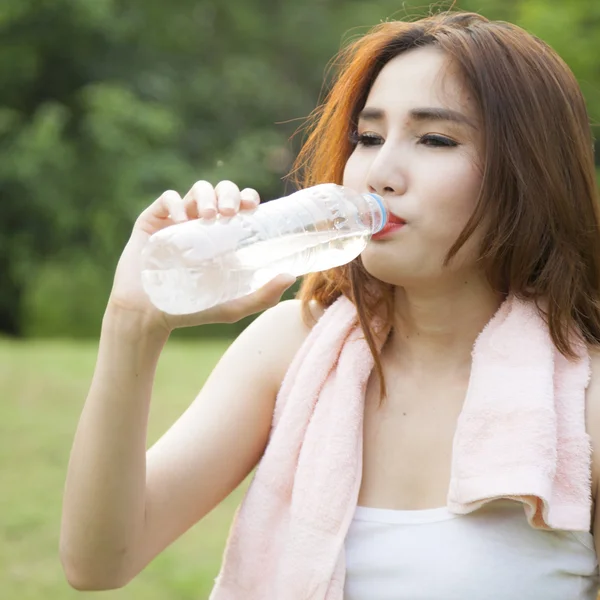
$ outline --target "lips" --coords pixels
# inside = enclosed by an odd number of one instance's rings
[[[406,221],[393,213],[389,212],[388,218],[386,224],[395,224],[402,225],[406,224]]]
[[[372,240],[378,240],[383,238],[402,228],[406,224],[405,220],[390,212],[387,219],[385,226],[379,232],[372,236]]]

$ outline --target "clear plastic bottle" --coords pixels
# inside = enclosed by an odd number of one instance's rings
[[[297,276],[312,272],[325,270],[348,263],[361,253],[372,235],[384,227],[387,217],[382,199],[375,194],[362,194],[335,184],[323,184],[301,190],[283,198],[262,204],[252,212],[242,212],[231,218],[219,217],[210,221],[199,219],[173,225],[153,234],[143,251],[142,284],[152,303],[167,314],[191,314],[251,293],[279,274],[290,273]]]

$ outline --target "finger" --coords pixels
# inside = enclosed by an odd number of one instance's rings
[[[187,220],[187,216],[185,211],[183,199],[181,197],[178,193],[172,190],[168,190],[162,195],[163,201],[168,210],[168,216],[175,222],[183,222]]]
[[[235,183],[225,180],[218,183],[215,189],[217,200],[218,211],[225,216],[233,216],[238,212],[239,212],[241,199],[240,198],[240,192],[238,187]]]
[[[182,202],[178,193],[172,190],[168,190],[162,194],[139,215],[138,220],[156,220],[167,221],[169,225],[174,221],[171,214],[173,210],[181,217],[181,213],[178,213],[178,202]]]
[[[288,273],[278,275],[256,291],[248,295],[226,303],[219,307],[215,307],[219,312],[219,319],[225,322],[235,322],[249,315],[266,310],[276,305],[280,300],[284,292],[296,282],[296,277]]]
[[[253,293],[241,298],[235,299],[197,313],[183,317],[184,321],[180,326],[190,326],[199,324],[220,323],[234,323],[247,316],[267,309],[277,304],[283,294],[296,280],[295,276],[288,274],[280,274]]]
[[[189,220],[196,219],[200,218],[198,204],[194,195],[191,190],[183,197],[184,209]]]
[[[279,291],[279,296],[280,296],[297,281],[297,276],[289,273],[283,273],[278,275],[272,280],[266,284],[267,286],[271,285],[275,287],[275,289]]]
[[[210,182],[202,180],[196,182],[192,187],[186,196],[189,202],[196,204],[196,212],[199,218],[208,219],[214,219],[217,214],[217,207],[215,190]]]
[[[260,202],[260,197],[258,193],[255,189],[249,188],[244,188],[240,193],[240,210],[252,210],[259,206]]]

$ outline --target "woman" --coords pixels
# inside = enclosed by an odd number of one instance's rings
[[[343,68],[324,106],[315,114],[312,132],[298,159],[302,186],[331,181],[382,195],[398,226],[370,242],[360,258],[344,267],[306,277],[298,300],[277,303],[294,278],[283,274],[252,295],[188,317],[162,315],[148,301],[140,285],[140,251],[150,234],[175,222],[253,209],[259,201],[257,193],[224,180],[215,188],[201,180],[182,198],[174,191],[166,192],[140,215],[121,258],[103,322],[97,365],[73,446],[66,484],[60,554],[70,584],[79,590],[123,587],[163,550],[225,498],[266,457],[278,392],[296,354],[330,306],[344,296],[353,301],[375,362],[364,393],[362,470],[355,518],[346,530],[344,597],[350,600],[395,598],[596,598],[599,544],[592,536],[600,518],[594,502],[600,470],[600,360],[595,350],[600,342],[600,236],[592,141],[585,104],[573,74],[547,45],[515,26],[460,12],[445,13],[412,23],[384,22],[341,54]],[[446,511],[454,440],[470,379],[474,343],[509,296],[541,309],[554,350],[570,360],[578,358],[574,339],[583,340],[591,358],[591,379],[581,403],[591,444],[591,478],[584,495],[591,499],[581,532],[531,528],[520,504],[502,497],[461,516]],[[231,345],[188,410],[148,452],[145,448],[147,419],[156,364],[170,332],[177,327],[235,320],[269,308]],[[267,579],[278,576],[266,566],[255,587],[229,593],[217,586],[213,598],[273,598]],[[328,581],[317,581],[313,598],[341,598]],[[372,325],[381,318],[390,331],[381,347]]]

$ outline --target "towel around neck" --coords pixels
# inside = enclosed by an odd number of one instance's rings
[[[269,442],[244,499],[234,518],[221,571],[209,600],[313,600],[342,600],[345,572],[343,543],[355,510],[362,477],[364,391],[375,362],[358,324],[356,307],[343,295],[323,314],[292,361],[278,395]],[[585,394],[590,374],[589,355],[584,343],[576,344],[579,360],[569,361],[555,349],[545,323],[534,305],[509,295],[475,341],[469,386],[455,432],[447,506],[452,512],[466,514],[497,498],[509,498],[521,501],[532,528],[589,531],[591,510],[591,443],[585,428]]]

